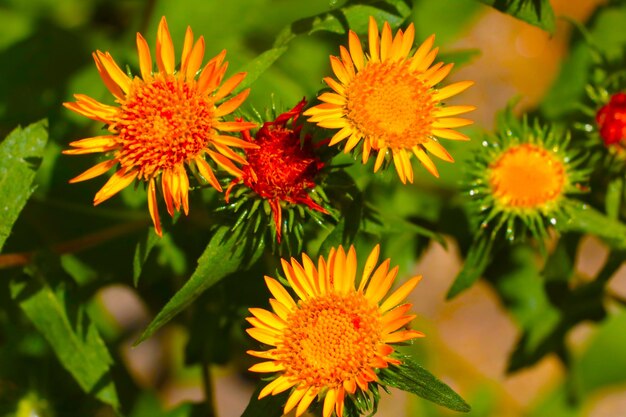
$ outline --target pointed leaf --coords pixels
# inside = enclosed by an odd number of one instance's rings
[[[135,287],[137,287],[143,266],[145,263],[155,245],[159,242],[159,237],[151,226],[146,235],[140,239],[136,246],[133,261],[133,283]]]
[[[500,0],[478,0],[481,2],[493,7],[498,10],[547,31],[552,34],[555,29],[555,16],[549,0],[508,0],[504,1]]]
[[[404,357],[400,366],[392,366],[380,370],[381,380],[384,384],[410,392],[430,401],[455,411],[464,412],[469,412],[471,408],[455,391],[446,384],[438,379],[428,371],[408,357]]]
[[[177,292],[157,315],[134,345],[136,345],[147,339],[155,332],[188,306],[205,291],[220,281],[230,273],[245,269],[254,263],[261,255],[263,248],[263,244],[257,245],[247,245],[245,241],[240,240],[240,236],[234,233],[227,227],[220,227],[215,233],[203,253],[198,260],[198,266],[192,275],[182,288]]]
[[[601,213],[590,206],[581,202],[576,202],[568,207],[568,216],[559,226],[559,231],[572,231],[581,233],[594,235],[603,240],[614,249],[622,249],[626,248],[626,225]]]
[[[72,279],[64,274],[59,267],[52,270],[46,265],[46,269],[31,265],[22,278],[13,280],[10,285],[12,298],[17,302],[24,313],[49,343],[63,367],[69,371],[83,390],[118,410],[119,402],[110,371],[113,361],[104,343],[95,326],[83,310],[81,305],[74,303],[68,288]],[[52,276],[57,278],[58,282],[53,285]]]
[[[485,234],[480,234],[472,244],[468,252],[461,271],[460,271],[448,292],[445,298],[450,299],[456,296],[463,291],[467,289],[475,282],[479,279],[484,272],[490,261],[493,244],[492,240]]]
[[[253,393],[249,402],[241,417],[281,417],[283,414],[283,408],[288,396],[289,390],[277,395],[270,395],[259,400],[258,396],[262,388],[261,386]],[[262,382],[263,386],[265,386],[267,382]]]
[[[34,190],[32,183],[41,161],[48,138],[47,121],[43,120],[25,128],[17,127],[0,144],[0,252],[11,230],[21,211]]]
[[[281,47],[278,47],[267,50],[262,53],[257,57],[243,66],[239,68],[237,72],[243,72],[247,73],[246,77],[243,80],[232,93],[233,95],[238,93],[250,86],[288,49],[285,45]]]

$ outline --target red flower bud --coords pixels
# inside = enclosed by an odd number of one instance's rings
[[[597,112],[596,119],[602,139],[607,146],[626,140],[626,93],[617,93],[612,96],[608,104],[604,106]]]

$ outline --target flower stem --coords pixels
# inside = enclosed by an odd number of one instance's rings
[[[214,386],[212,377],[211,372],[211,367],[206,358],[203,358],[201,368],[202,366],[202,374],[206,408],[207,408],[207,417],[217,417],[217,412],[215,403]]]
[[[124,223],[102,230],[77,238],[55,244],[49,249],[53,252],[60,255],[74,253],[91,248],[105,242],[130,233],[140,229],[146,227],[147,221],[133,221]],[[39,251],[32,251],[28,252],[10,253],[0,255],[0,269],[23,266],[31,262],[35,255]]]

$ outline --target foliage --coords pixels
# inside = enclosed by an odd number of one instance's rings
[[[215,415],[212,378],[208,369],[223,364],[241,374],[253,363],[244,351],[257,348],[245,333],[247,308],[269,304],[262,276],[276,276],[281,257],[327,255],[332,247],[353,245],[363,260],[377,242],[406,279],[427,248],[433,245],[459,249],[463,264],[443,303],[459,298],[481,279],[488,284],[520,332],[506,370],[513,373],[553,356],[559,360],[567,377],[526,412],[530,416],[579,416],[600,391],[626,385],[625,336],[626,300],[611,289],[611,283],[626,258],[626,122],[621,144],[606,146],[595,115],[615,93],[626,90],[626,36],[617,29],[626,22],[626,3],[615,0],[596,8],[587,22],[567,21],[574,30],[558,76],[541,100],[523,116],[508,106],[495,133],[466,130],[473,143],[456,143],[449,148],[456,165],[439,164],[441,179],[432,179],[419,167],[414,184],[401,185],[391,167],[379,174],[360,163],[361,155],[350,156],[326,145],[335,132],[302,121],[304,134],[313,136],[324,167],[317,180],[315,201],[329,202],[328,212],[307,210],[294,203],[282,204],[283,245],[267,232],[275,219],[270,206],[261,199],[237,200],[252,193],[233,193],[233,202],[207,186],[202,173],[191,172],[190,213],[165,219],[162,239],[153,230],[143,183],[123,189],[117,197],[93,208],[90,201],[104,180],[68,185],[68,180],[104,159],[61,155],[71,141],[102,134],[100,125],[61,108],[78,91],[114,106],[89,56],[91,51],[110,51],[125,72],[139,74],[134,38],[137,31],[153,41],[160,16],[166,16],[177,50],[181,50],[187,24],[204,37],[208,56],[228,49],[229,76],[242,71],[248,75],[232,94],[251,88],[251,95],[235,116],[264,121],[262,114],[281,115],[304,97],[314,106],[317,95],[330,91],[319,81],[329,74],[328,54],[337,55],[352,29],[366,45],[369,18],[388,23],[394,32],[415,22],[417,46],[434,30],[442,41],[440,60],[469,68],[481,52],[481,44],[460,50],[450,45],[488,6],[554,35],[558,23],[549,0],[340,0],[303,2],[259,0],[224,2],[214,0],[105,2],[96,0],[28,1],[7,0],[0,14],[0,179],[0,416],[111,415],[141,417]],[[476,170],[489,164],[512,143],[511,138],[538,143],[542,134],[549,149],[558,149],[563,138],[569,150],[562,160],[571,163],[567,201],[548,213],[511,210],[496,227],[481,215],[491,210],[498,199],[488,198],[490,176]],[[473,416],[497,415],[493,391],[448,385],[425,369],[438,362],[412,345],[402,352],[403,364],[380,370],[372,392],[353,394],[345,411],[351,417],[376,409],[380,388],[397,387],[438,405],[419,400],[417,407],[426,416],[450,415],[441,406]],[[201,381],[206,400],[165,407],[162,396],[163,380],[143,382],[134,369],[127,347],[159,342],[170,354],[166,378]],[[136,299],[151,318],[125,327],[113,316],[103,294],[119,288]],[[576,260],[590,235],[610,252],[591,277],[577,270]],[[258,398],[258,388],[241,417],[280,416],[288,394]],[[578,327],[592,323],[593,331],[586,347],[575,350],[567,340]],[[232,176],[217,176],[225,191],[231,184]],[[313,403],[312,414],[321,415],[322,405]]]

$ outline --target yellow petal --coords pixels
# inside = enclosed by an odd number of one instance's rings
[[[369,255],[366,261],[358,289],[358,291],[363,291],[378,261],[379,256],[380,252],[380,246],[378,243],[373,249]]]
[[[138,174],[138,171],[133,171],[127,172],[121,169],[116,172],[95,195],[94,201],[94,205],[97,205],[108,199],[132,183]]]
[[[148,81],[151,79],[152,69],[152,61],[149,47],[146,41],[140,33],[137,33],[136,40],[137,47],[139,59],[140,70],[143,80]]]
[[[461,81],[447,86],[443,88],[438,90],[433,96],[433,101],[441,101],[458,94],[473,85],[475,83],[472,81]]]
[[[380,59],[382,62],[386,61],[390,57],[392,45],[392,34],[390,26],[388,22],[385,22],[383,25],[380,47]]]
[[[300,417],[305,412],[316,397],[320,389],[312,386],[308,389],[306,393],[302,398],[299,403],[296,410],[296,417]]]
[[[218,101],[230,94],[244,79],[248,73],[241,72],[234,75],[224,82],[218,90],[214,96],[214,100]]]
[[[431,129],[431,133],[435,136],[442,138],[453,140],[466,141],[470,141],[469,137],[461,133],[454,130],[448,129]]]
[[[402,39],[402,43],[400,49],[398,53],[398,57],[406,57],[409,55],[410,51],[413,46],[415,31],[414,25],[415,24],[411,23],[406,30]]]
[[[294,300],[280,283],[276,280],[270,277],[266,276],[264,278],[267,286],[270,291],[276,300],[282,304],[291,311],[296,308],[296,304]]]
[[[318,100],[328,103],[334,104],[342,106],[346,104],[346,98],[342,95],[341,95],[334,93],[322,93],[318,98]]]
[[[73,178],[68,182],[73,183],[84,181],[91,179],[101,175],[105,173],[119,162],[115,159],[111,159],[113,160],[108,160],[100,163],[90,168],[81,174]]]
[[[388,297],[380,307],[381,314],[388,310],[396,306],[406,298],[419,282],[422,278],[422,276],[415,276],[406,282],[401,286],[393,293]]]
[[[284,414],[288,413],[300,402],[308,390],[308,386],[304,385],[301,385],[295,389],[291,394],[288,399],[284,407]]]
[[[412,66],[417,67],[430,51],[434,44],[435,36],[434,34],[430,36],[420,45],[411,59],[412,61]]]
[[[155,231],[158,236],[162,236],[162,232],[158,210],[158,205],[156,195],[155,181],[154,178],[150,180],[148,188],[148,204],[149,212],[155,228]]]
[[[242,175],[242,171],[237,167],[227,158],[220,154],[210,150],[206,151],[212,159],[225,170],[232,175],[236,177],[240,177]]]
[[[339,81],[345,85],[350,82],[351,78],[349,74],[341,60],[334,56],[330,56],[330,60],[331,66],[333,70]]]
[[[283,371],[285,369],[283,365],[275,361],[268,361],[264,362],[261,362],[254,365],[247,370],[254,372],[266,373],[277,372]]]
[[[399,329],[404,326],[411,321],[417,316],[415,315],[407,315],[409,316],[404,316],[396,319],[396,320],[390,322],[385,325],[382,330],[383,334],[388,334],[393,332]]]
[[[198,169],[198,171],[203,178],[218,191],[222,193],[222,188],[213,172],[212,168],[210,166],[204,159],[202,156],[197,156],[194,160]]]
[[[450,162],[454,162],[454,160],[450,154],[447,151],[438,141],[434,140],[429,140],[421,145],[430,153],[445,161]]]
[[[403,184],[406,184],[407,180],[407,176],[405,170],[405,165],[402,160],[402,154],[399,152],[393,152],[393,159],[395,168],[400,179]]]
[[[278,330],[282,329],[286,326],[286,322],[275,314],[268,311],[264,309],[258,308],[249,308],[250,313],[252,314],[261,321],[266,324]]]
[[[349,51],[355,66],[357,70],[361,70],[364,66],[364,58],[362,46],[359,38],[356,33],[351,30],[350,29],[348,38],[349,44]]]
[[[253,328],[250,328],[245,331],[253,338],[264,344],[272,346],[276,346],[280,341],[276,333],[265,329]]]
[[[469,112],[474,110],[477,108],[474,106],[468,105],[460,106],[445,106],[439,107],[434,110],[433,115],[435,118],[439,118],[444,117],[453,116]]]
[[[250,92],[250,89],[246,89],[234,97],[223,103],[216,109],[215,114],[216,117],[221,117],[227,115],[231,113],[239,107],[248,96]]]
[[[281,259],[281,262],[285,277],[298,297],[303,300],[310,298],[312,291],[306,279],[302,281],[298,277],[293,270],[292,266],[284,259]]]
[[[173,74],[175,69],[175,59],[173,42],[169,31],[165,17],[162,17],[157,30],[157,44],[156,49],[157,61],[157,65],[160,71],[167,74]]]
[[[326,393],[324,401],[323,410],[323,417],[330,417],[335,407],[336,401],[337,391],[334,389],[329,389]]]
[[[397,343],[402,342],[413,339],[419,337],[424,337],[425,335],[421,332],[413,330],[406,330],[398,332],[392,333],[388,335],[383,336],[383,343]]]
[[[181,56],[181,64],[180,73],[185,74],[186,78],[186,70],[190,53],[192,49],[194,36],[191,27],[188,26],[186,30],[183,46],[183,50]]]
[[[127,94],[130,88],[131,82],[130,78],[122,71],[112,58],[110,54],[97,51],[96,53],[99,61],[103,68],[110,77],[111,80],[126,94]]]
[[[380,60],[379,49],[380,51],[380,42],[378,29],[377,24],[374,18],[370,15],[369,22],[368,34],[370,57],[370,62],[379,62]]]
[[[203,36],[200,36],[196,42],[194,46],[187,59],[186,65],[184,70],[186,80],[189,81],[194,79],[202,64],[202,60],[204,55],[205,47],[205,42]]]
[[[432,128],[456,128],[470,125],[474,122],[468,119],[462,118],[458,118],[450,117],[448,118],[440,118],[435,120],[432,124]]]
[[[427,170],[434,176],[438,178],[439,174],[437,169],[435,165],[428,155],[419,147],[414,147],[413,150],[414,153],[418,159]]]
[[[452,62],[451,64],[446,65],[439,69],[433,74],[429,76],[428,75],[428,80],[427,84],[430,88],[431,87],[437,84],[443,80],[450,72],[453,66]]]
[[[366,293],[366,297],[374,303],[378,303],[388,292],[396,278],[398,270],[397,265],[385,275],[383,279],[378,281],[378,285],[374,285],[374,279],[368,288],[368,292]]]
[[[330,77],[325,77],[323,80],[326,84],[338,94],[343,95],[345,95],[345,87],[334,79]]]

